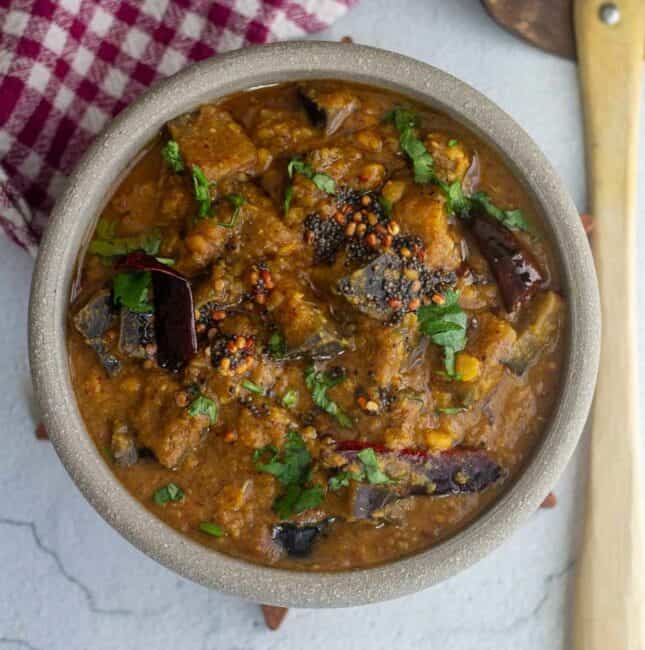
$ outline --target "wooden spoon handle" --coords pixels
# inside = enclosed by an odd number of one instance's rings
[[[578,572],[573,634],[575,650],[645,650],[645,611],[643,607],[644,564],[642,560],[641,502],[635,334],[635,212],[637,183],[638,129],[643,48],[645,37],[645,2],[641,0],[614,0],[620,13],[619,21],[609,25],[600,18],[601,1],[596,0],[575,0],[574,16],[587,143],[588,184],[594,221],[593,246],[602,303],[602,346],[599,377],[593,410],[587,512]]]

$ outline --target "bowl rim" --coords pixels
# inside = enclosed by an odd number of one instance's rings
[[[585,426],[591,403],[599,361],[600,307],[594,268],[588,243],[575,207],[557,175],[529,136],[503,111],[471,87],[435,67],[389,51],[352,44],[311,41],[295,41],[239,50],[197,63],[151,87],[107,126],[80,161],[55,207],[39,251],[32,282],[29,312],[29,353],[34,390],[52,443],[70,476],[98,513],[137,548],[182,576],[225,593],[268,604],[301,607],[328,607],[351,606],[391,599],[424,589],[466,568],[494,549],[536,510],[565,467]],[[526,188],[542,215],[546,231],[553,241],[561,265],[563,290],[568,297],[568,339],[560,394],[541,443],[519,477],[492,506],[460,532],[436,546],[412,556],[370,568],[340,572],[309,572],[278,569],[246,562],[209,549],[170,528],[135,500],[112,473],[86,432],[71,385],[65,337],[65,317],[77,253],[88,238],[110,192],[136,154],[167,120],[202,103],[251,87],[305,78],[335,78],[380,86],[408,95],[453,117],[494,148]]]

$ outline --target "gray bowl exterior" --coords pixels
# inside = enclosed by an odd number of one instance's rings
[[[259,602],[292,607],[329,607],[352,606],[394,598],[424,589],[464,569],[494,549],[534,512],[564,469],[583,430],[590,407],[598,367],[600,315],[597,287],[590,249],[576,209],[554,171],[530,138],[511,118],[476,91],[441,70],[394,53],[356,45],[315,42],[294,42],[241,50],[199,63],[156,85],[123,112],[103,131],[78,165],[55,208],[40,249],[32,284],[29,326],[30,363],[35,391],[49,436],[69,474],[98,513],[135,546],[170,569],[208,587]],[[374,568],[334,573],[317,573],[288,571],[251,564],[208,549],[183,536],[155,517],[128,493],[102,459],[84,426],[71,384],[66,341],[66,316],[77,255],[89,238],[107,198],[137,154],[170,118],[230,93],[262,85],[306,78],[334,78],[371,84],[403,93],[450,115],[496,149],[534,199],[561,270],[563,292],[568,302],[568,341],[560,393],[543,439],[518,479],[488,510],[455,536],[424,552]]]

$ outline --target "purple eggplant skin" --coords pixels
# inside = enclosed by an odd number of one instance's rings
[[[342,126],[344,122],[356,109],[358,105],[356,98],[331,91],[326,91],[303,84],[298,87],[298,96],[312,126],[324,129],[327,136],[333,135]]]
[[[311,524],[299,525],[287,522],[283,522],[273,527],[272,534],[272,539],[280,545],[287,553],[291,557],[306,557],[310,552],[314,543],[321,533],[325,531],[331,523],[330,518],[317,523]]]
[[[176,373],[190,360],[197,350],[197,338],[196,334],[193,296],[189,280],[170,267],[160,262],[155,258],[140,251],[129,254],[117,264],[117,270],[134,271],[152,271],[154,302],[155,337],[157,345],[157,361],[159,366]]]
[[[122,353],[130,357],[144,359],[149,357],[146,351],[146,345],[155,343],[154,328],[154,314],[146,312],[136,312],[132,311],[126,307],[121,307],[121,317],[119,343],[119,348]]]
[[[118,359],[109,352],[103,340],[103,336],[111,326],[114,315],[111,294],[108,290],[97,292],[77,313],[73,319],[74,326],[84,338],[86,343],[94,349],[101,363],[109,376],[115,376],[121,371],[121,365]]]
[[[472,213],[468,221],[473,239],[490,267],[499,289],[505,309],[509,314],[527,300],[544,284],[544,278],[534,257],[511,231],[495,220],[488,216],[478,211]]]
[[[358,485],[355,491],[352,512],[353,516],[363,519],[371,517],[375,513],[398,500],[413,495],[425,495],[434,497],[479,492],[490,486],[502,477],[503,469],[482,449],[457,448],[437,454],[428,454],[422,451],[406,450],[398,452],[378,447],[373,447],[385,473],[397,479],[389,483],[375,486],[364,484]],[[345,441],[338,444],[336,448],[350,463],[357,462],[357,453],[370,445],[359,441]]]

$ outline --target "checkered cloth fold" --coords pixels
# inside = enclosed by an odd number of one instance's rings
[[[249,44],[257,44],[298,37],[322,29],[346,12],[355,0],[0,0],[0,226],[15,243],[34,253],[53,204],[63,188],[67,174],[101,128],[156,79],[173,74],[189,63]]]

